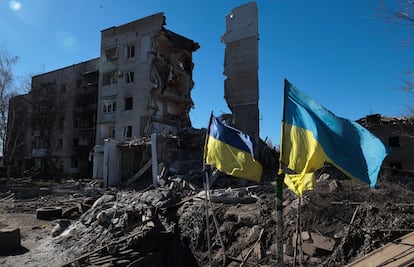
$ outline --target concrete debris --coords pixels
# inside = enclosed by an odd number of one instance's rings
[[[209,259],[206,233],[210,233],[213,265],[218,266],[275,266],[276,246],[275,184],[266,174],[259,185],[249,184],[242,186],[241,180],[220,174],[212,185],[210,193],[211,201],[208,214],[210,225],[206,227],[205,193],[202,184],[202,174],[197,163],[193,165],[190,161],[174,160],[168,167],[157,188],[152,185],[152,174],[144,174],[128,187],[105,188],[95,181],[67,180],[50,186],[50,195],[39,194],[31,198],[21,198],[17,188],[33,193],[21,187],[28,181],[12,180],[13,190],[8,189],[0,194],[1,215],[0,226],[20,228],[23,235],[22,246],[28,248],[28,252],[17,255],[0,255],[0,265],[7,266],[11,263],[23,265],[30,261],[31,265],[71,266],[207,266]],[[392,180],[381,176],[379,182],[380,188],[375,191],[342,176],[338,180],[333,172],[328,173],[329,179],[319,179],[314,191],[307,191],[300,202],[288,189],[284,188],[283,216],[284,263],[289,265],[298,260],[300,248],[303,253],[302,263],[306,266],[344,266],[386,243],[412,231],[414,193],[412,188],[388,182]],[[36,219],[35,212],[40,209],[50,211],[53,207],[62,209],[60,218]],[[301,212],[301,247],[295,240],[299,208]],[[341,189],[329,192],[334,182],[341,185]],[[24,215],[33,219],[15,219]],[[216,218],[217,226],[213,223]]]
[[[21,237],[20,230],[19,228],[9,229],[11,228],[8,228],[0,230],[0,253],[9,252],[14,251],[20,248],[21,242]]]
[[[71,222],[70,220],[58,220],[56,225],[53,229],[51,233],[52,237],[55,237],[59,235],[66,229],[70,226]]]

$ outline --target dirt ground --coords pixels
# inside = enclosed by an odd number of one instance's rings
[[[35,209],[32,205],[31,200],[19,202],[15,200],[0,203],[1,207],[0,222],[0,229],[14,229],[19,228],[21,237],[21,248],[15,251],[9,252],[0,252],[0,266],[55,266],[59,266],[62,262],[57,255],[47,255],[50,250],[47,246],[52,238],[51,233],[56,223],[53,221],[40,220],[36,218]],[[16,208],[16,212],[14,212],[15,208],[18,204],[25,205],[21,208]],[[38,201],[34,200],[32,201],[36,203]]]
[[[259,185],[250,184],[241,186],[239,180],[221,175],[216,181],[211,192],[212,207],[209,211],[209,231],[206,231],[206,209],[199,177],[191,178],[184,176],[169,177],[156,189],[143,179],[135,188],[114,189],[92,188],[87,184],[80,185],[73,181],[64,183],[69,190],[51,190],[48,194],[27,199],[12,197],[10,192],[4,192],[0,198],[0,228],[20,228],[22,249],[17,251],[0,254],[0,266],[208,266],[210,260],[213,266],[276,266],[276,236],[275,183],[270,179]],[[305,266],[343,266],[379,247],[414,230],[414,184],[411,176],[383,174],[378,183],[380,189],[371,189],[366,185],[347,179],[335,172],[320,172],[316,190],[306,192],[299,208],[299,200],[288,189],[284,188],[283,228],[284,260],[286,266],[299,266],[299,261]],[[95,202],[89,207],[65,218],[71,223],[62,233],[52,236],[57,224],[64,219],[40,220],[36,218],[36,209],[46,206],[59,206],[67,208],[81,203],[92,194]],[[302,250],[296,238],[297,231],[302,232]],[[325,241],[319,244],[316,237],[322,237]],[[211,253],[208,248],[208,233],[210,237]]]

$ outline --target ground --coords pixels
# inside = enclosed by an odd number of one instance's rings
[[[193,176],[169,176],[158,189],[151,186],[151,178],[143,179],[133,188],[101,188],[93,182],[66,181],[34,197],[25,199],[18,195],[6,190],[0,196],[0,228],[20,228],[22,248],[18,251],[4,252],[0,257],[0,266],[208,266],[210,260],[213,266],[276,266],[276,238],[275,183],[270,178],[258,185],[241,183],[236,179],[222,175],[216,180],[211,191],[211,207],[209,211],[209,231],[206,231],[206,204],[199,177],[195,181]],[[414,230],[414,184],[410,176],[382,174],[378,182],[379,189],[370,189],[367,185],[348,179],[337,173],[324,171],[318,174],[319,178],[315,190],[306,192],[301,202],[287,187],[283,191],[283,230],[284,258],[287,267],[300,262],[305,266],[344,266],[377,248]],[[36,218],[36,209],[46,206],[60,206],[65,210],[78,206],[78,212],[65,215],[65,219],[40,220]],[[56,225],[63,220],[68,220],[71,224],[61,233],[56,234]],[[92,205],[85,208],[86,199],[93,199]]]

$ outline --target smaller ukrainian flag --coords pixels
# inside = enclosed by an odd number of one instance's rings
[[[368,184],[374,189],[383,160],[387,155],[388,150],[381,141],[365,128],[355,122],[338,117],[322,106],[304,94],[285,79],[284,94],[284,103],[280,155],[281,168],[279,170],[279,174],[285,173],[284,183],[296,194],[301,197],[304,190],[312,190],[315,183],[314,172],[323,167],[325,163],[331,163],[349,177],[360,180]]]
[[[206,140],[204,155],[204,160],[206,164],[214,166],[220,171],[232,176],[256,182],[260,182],[262,173],[262,166],[254,157],[254,140],[247,134],[221,122],[214,116],[212,116],[208,134]]]

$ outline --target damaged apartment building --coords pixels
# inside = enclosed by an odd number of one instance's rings
[[[391,151],[384,161],[383,165],[383,169],[390,170],[395,173],[414,173],[414,159],[413,155],[414,147],[414,116],[400,117],[393,117],[383,116],[379,114],[372,114],[358,120],[356,121],[365,127],[384,142],[383,143],[389,147]]]
[[[151,145],[146,141],[158,133],[164,134],[191,127],[189,113],[193,105],[191,93],[194,83],[192,79],[193,64],[192,55],[199,47],[197,43],[165,28],[165,18],[163,13],[158,13],[126,24],[101,30],[101,45],[99,58],[84,62],[32,77],[32,88],[28,94],[11,98],[10,107],[16,107],[14,112],[10,108],[6,154],[8,160],[20,174],[36,171],[43,175],[58,177],[65,176],[102,178],[107,185],[117,184],[120,180],[129,178],[142,169],[147,160],[144,155],[151,151]]]
[[[63,175],[76,175],[85,176],[91,174],[91,164],[88,160],[90,150],[94,144],[98,83],[99,74],[98,70],[99,64],[99,58],[32,77],[31,89],[28,94],[17,96],[10,100],[9,108],[8,131],[6,149],[6,153],[9,164],[13,165],[14,175],[19,173],[41,175],[45,177],[59,177]]]

